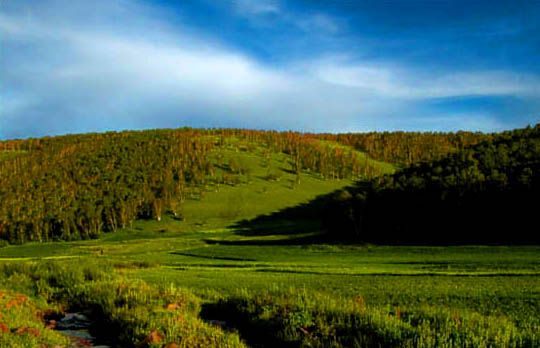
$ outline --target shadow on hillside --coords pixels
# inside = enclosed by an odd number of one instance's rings
[[[203,239],[204,242],[210,245],[223,245],[246,246],[274,246],[297,245],[304,245],[313,244],[324,243],[328,241],[325,235],[319,231],[312,234],[299,236],[300,237],[286,237],[278,239],[259,239],[255,238],[247,240],[223,240]]]
[[[539,237],[530,228],[538,207],[530,202],[536,201],[539,188],[531,184],[528,189],[518,186],[507,189],[474,187],[453,186],[440,188],[424,187],[402,189],[396,188],[374,191],[367,182],[357,182],[346,191],[337,190],[329,194],[321,195],[310,201],[251,219],[240,221],[230,226],[238,236],[249,237],[244,240],[220,241],[206,240],[210,244],[247,245],[294,245],[317,244],[358,244],[368,243],[388,245],[464,245],[539,244]]]
[[[331,193],[318,196],[312,200],[295,206],[285,208],[270,214],[261,215],[252,219],[241,220],[227,227],[235,230],[235,235],[246,237],[262,237],[259,239],[255,238],[247,240],[204,240],[208,244],[237,245],[300,245],[330,242],[322,226],[321,214],[327,204],[335,194],[336,191]],[[272,236],[284,237],[276,239],[268,239]]]

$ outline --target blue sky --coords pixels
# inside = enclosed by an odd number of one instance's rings
[[[540,1],[438,1],[206,0],[191,1],[137,0],[5,0],[0,3],[0,139],[110,130],[181,127],[238,127],[325,132],[388,130],[452,131],[461,130],[496,131],[540,123]]]

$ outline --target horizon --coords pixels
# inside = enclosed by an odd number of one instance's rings
[[[540,122],[540,38],[540,3],[499,1],[408,2],[327,2],[260,0],[242,0],[219,2],[203,0],[180,3],[158,0],[64,1],[58,0],[34,1],[3,2],[0,8],[1,57],[0,64],[0,140],[99,132],[169,128],[240,128],[311,133],[338,133],[383,131],[454,132],[458,130],[489,133],[532,126]]]
[[[478,130],[468,130],[464,129],[449,131],[432,131],[428,130],[424,131],[418,131],[412,130],[408,131],[404,130],[396,130],[386,131],[388,130],[374,131],[369,130],[353,132],[307,132],[290,129],[276,130],[278,129],[246,128],[228,127],[230,128],[216,127],[195,127],[181,126],[174,128],[152,128],[130,129],[102,130],[98,131],[46,134],[38,136],[32,136],[16,138],[0,138],[0,142],[4,142],[37,139],[73,136],[81,136],[93,134],[105,134],[112,133],[135,132],[158,131],[176,131],[186,129],[209,131],[230,130],[242,130],[262,132],[274,132],[283,133],[292,132],[306,135],[343,134],[357,134],[380,133],[397,133],[401,132],[406,133],[437,133],[444,134],[465,132],[483,134],[497,134],[505,132],[530,128],[540,127],[540,123],[535,124],[529,124],[523,127],[499,130],[491,132]]]

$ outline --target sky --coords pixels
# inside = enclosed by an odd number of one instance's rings
[[[407,131],[449,131],[466,130],[490,132],[522,127],[540,122],[540,1],[454,1],[252,0],[63,0],[0,0],[0,139],[23,138],[49,135],[131,129],[191,127],[226,127],[324,132]]]

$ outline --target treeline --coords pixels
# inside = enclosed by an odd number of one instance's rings
[[[540,235],[537,230],[538,199],[540,191],[540,124],[536,127],[501,133],[487,140],[436,161],[415,164],[393,174],[368,181],[360,182],[353,188],[335,194],[325,211],[324,224],[330,236],[342,240],[397,244],[449,244],[472,243],[540,243]]]
[[[262,148],[269,152],[282,152],[290,155],[291,170],[299,174],[306,171],[319,174],[324,178],[367,178],[378,174],[378,169],[365,159],[361,159],[355,151],[330,146],[306,134],[290,132],[270,132],[233,129],[199,130],[187,129],[76,135],[0,142],[0,151],[13,154],[0,159],[0,238],[13,243],[22,243],[28,241],[72,240],[98,237],[103,232],[109,232],[128,226],[137,218],[151,218],[160,220],[163,213],[181,214],[182,204],[190,190],[203,190],[208,183],[230,183],[235,181],[224,181],[224,175],[218,175],[218,167],[224,168],[212,155],[228,144],[227,139],[234,138],[251,148],[245,151],[255,151]],[[229,175],[240,175],[234,172]]]
[[[403,165],[405,166],[420,162],[437,160],[448,154],[453,153],[480,142],[492,139],[494,134],[487,134],[476,132],[464,132],[462,131],[454,133],[430,132],[380,132],[358,133],[334,134],[322,134],[317,137],[337,142],[349,146],[366,153],[374,159],[381,161]]]

